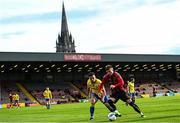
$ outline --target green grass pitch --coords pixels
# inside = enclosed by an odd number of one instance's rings
[[[55,105],[54,104],[50,110],[46,109],[44,106],[32,107],[28,107],[9,109],[0,109],[0,122],[110,122],[107,117],[107,116],[109,112],[103,104],[99,102],[96,104],[95,111],[95,118],[93,121],[89,121],[89,108],[90,104],[88,101],[87,103],[65,104]],[[140,115],[135,112],[130,106],[126,106],[122,101],[119,101],[116,105],[118,109],[122,114],[122,117],[117,118],[116,122],[170,122],[180,122],[180,96],[175,96],[173,97],[166,97],[146,98],[136,99],[136,103],[141,109],[145,114],[148,117],[144,118],[141,118]]]

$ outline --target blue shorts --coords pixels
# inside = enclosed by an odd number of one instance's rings
[[[97,100],[101,98],[95,93],[91,93],[90,97],[95,97]]]
[[[135,93],[129,93],[127,94],[131,97],[135,97]]]
[[[100,100],[104,103],[108,102],[108,98],[109,97],[105,96],[101,99],[96,93],[91,93],[91,97],[95,97],[97,99],[95,100]]]
[[[47,103],[50,99],[49,98],[45,98],[45,100]]]

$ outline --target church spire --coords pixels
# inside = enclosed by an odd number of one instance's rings
[[[64,3],[63,1],[62,6],[62,13],[61,28],[61,34],[58,34],[58,36],[56,44],[56,52],[75,52],[75,45],[73,41],[72,43],[72,35],[70,34],[69,33],[67,20],[66,15]]]
[[[61,28],[61,35],[69,35],[69,33],[67,21],[65,9],[64,5],[64,1],[62,7],[62,15]]]

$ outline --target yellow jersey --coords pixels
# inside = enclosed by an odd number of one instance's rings
[[[43,93],[44,98],[52,99],[52,94],[50,90],[45,90]]]
[[[13,100],[19,100],[19,96],[20,95],[17,94],[13,95]]]
[[[129,91],[130,93],[134,93],[135,92],[134,83],[135,82],[128,82]]]
[[[98,93],[99,85],[101,84],[101,80],[99,79],[95,79],[97,80],[93,83],[89,78],[87,82],[87,87],[89,88],[91,93],[96,93],[97,94]]]

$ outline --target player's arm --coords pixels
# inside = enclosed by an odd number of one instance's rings
[[[91,94],[90,90],[89,86],[88,88],[87,86],[88,96],[89,98],[90,96],[90,92]]]
[[[118,83],[114,85],[114,88],[118,87],[123,88],[125,87],[123,87],[124,83],[124,82],[122,78],[119,74],[115,74],[116,78],[117,76],[117,81]]]
[[[126,87],[128,94],[130,90],[130,83],[131,82],[127,81],[128,85],[127,83],[127,89]]]
[[[106,91],[104,85],[102,90],[103,92],[104,97],[106,95]]]
[[[12,99],[14,102],[15,98],[15,95],[12,95]]]
[[[101,90],[97,92],[97,94],[99,97],[100,98],[101,98],[106,95],[106,92],[104,86],[103,86]]]
[[[99,100],[103,103],[107,102],[107,98],[108,99],[106,95],[106,91],[104,86],[103,85],[102,89],[98,94],[98,95],[101,100]]]
[[[18,94],[18,100],[20,100],[20,96]]]
[[[50,90],[50,99],[52,99],[52,92]]]
[[[103,86],[99,93],[98,94],[98,95],[105,96],[106,95],[106,91],[104,86]]]
[[[90,98],[90,95],[91,91],[88,81],[87,84],[87,88],[88,98]]]

